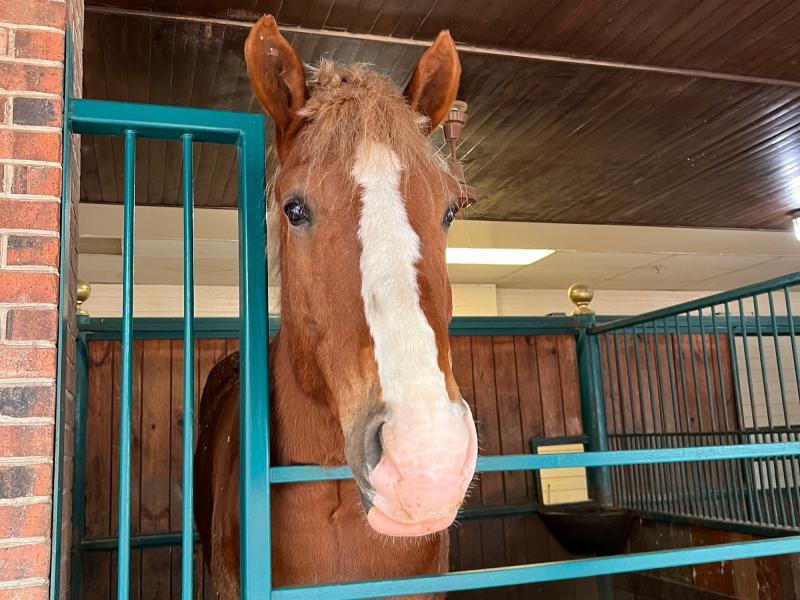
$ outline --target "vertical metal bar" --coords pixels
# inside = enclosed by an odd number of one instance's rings
[[[136,132],[128,128],[125,132],[124,201],[123,271],[122,312],[122,359],[121,382],[119,484],[119,534],[117,592],[117,600],[127,600],[129,596],[130,556],[131,421],[132,383],[133,367],[132,363],[133,323],[134,240],[135,194],[135,168]]]
[[[666,358],[670,388],[671,406],[675,428],[675,437],[672,443],[676,446],[685,443],[685,435],[681,435],[680,411],[678,407],[679,392],[676,388],[675,381],[676,374],[674,366],[676,362],[671,338],[668,333],[666,320],[662,319],[661,323],[665,342]],[[684,514],[693,514],[693,505],[688,493],[689,487],[689,466],[682,462],[673,467],[673,473],[677,474],[676,480],[682,489],[678,496],[682,505]],[[658,346],[657,333],[656,336],[655,355],[659,388],[661,388],[661,361]],[[686,392],[685,379],[682,378],[686,420],[686,431],[689,431],[688,412],[688,403],[686,399]],[[655,322],[652,329],[657,332]],[[677,340],[680,345],[680,339],[678,335]],[[676,322],[676,334],[677,332],[677,319]]]
[[[736,303],[739,309],[739,318],[742,331],[743,351],[745,359],[745,369],[751,412],[753,430],[756,430],[758,426],[758,421],[755,404],[752,371],[750,360],[748,337],[748,332],[744,315],[745,313],[743,299],[739,298]],[[767,523],[769,518],[764,515],[768,513],[768,507],[765,502],[764,510],[762,512],[762,499],[766,500],[761,467],[761,460],[750,461],[751,466],[758,468],[758,482],[761,486],[761,490],[756,489],[754,482],[753,491],[756,502],[756,511],[758,520],[762,523]]]
[[[83,572],[81,543],[85,533],[85,502],[86,468],[87,431],[88,383],[88,349],[85,334],[79,333],[76,344],[76,365],[74,437],[73,442],[73,478],[72,501],[72,547],[70,561],[70,598],[80,598],[82,591],[82,578]]]
[[[241,332],[240,391],[241,395],[240,496],[241,529],[240,534],[240,591],[242,600],[269,598],[272,590],[271,553],[268,408],[269,404],[267,283],[264,255],[266,246],[265,217],[265,153],[264,118],[254,116],[254,124],[242,132],[238,141],[240,178],[239,224],[240,249],[240,304]]]
[[[666,418],[666,412],[664,408],[664,396],[662,392],[664,387],[661,381],[662,366],[661,365],[661,353],[658,348],[658,329],[656,329],[656,323],[654,320],[651,324],[653,331],[653,359],[655,368],[656,382],[656,387],[661,414],[661,418],[662,428]],[[669,370],[670,384],[672,388],[673,395],[670,402],[676,435],[679,427],[679,417],[675,413],[675,404],[677,401],[674,394],[674,384],[672,381],[672,363],[669,354],[669,344],[666,344],[666,336],[665,339],[667,354],[666,358]],[[668,471],[673,474],[678,473],[677,481],[679,487],[683,486],[683,490],[677,490],[673,493],[673,497],[677,495],[679,502],[681,495],[685,494],[686,490],[685,485],[686,483],[685,478],[680,476],[681,468],[684,466],[682,462],[675,465],[674,463]],[[678,510],[678,502],[673,500],[672,504],[676,513]],[[650,379],[650,365],[648,360],[647,369],[647,378]],[[666,326],[662,320],[662,325],[664,325],[664,334],[666,335]],[[648,327],[643,325],[642,329],[646,332]],[[647,348],[647,337],[645,337],[645,345]],[[671,440],[668,445],[673,445]],[[666,434],[666,428],[664,430]]]
[[[653,411],[652,432],[647,431],[646,423],[644,397],[644,390],[642,384],[642,371],[638,351],[638,338],[635,324],[631,329],[633,352],[639,398],[641,421],[643,434],[642,439],[644,447],[651,450],[656,431],[654,412]],[[646,485],[644,490],[643,501],[648,510],[655,510],[657,501],[656,494],[661,494],[664,488],[661,484],[658,467],[653,465],[643,465],[645,480]],[[652,397],[648,396],[650,401],[652,407]],[[650,437],[648,433],[652,433],[654,437]],[[654,492],[651,488],[655,488]]]
[[[719,335],[717,323],[716,305],[712,305],[710,309],[711,313],[712,334],[714,342],[714,351],[720,391],[722,398],[723,425],[726,435],[721,436],[719,443],[727,444],[727,433],[731,428],[728,412],[728,397],[727,390],[720,353]],[[742,519],[738,499],[733,496],[737,488],[734,483],[735,477],[736,461],[723,461],[723,468],[725,473],[726,481],[723,492],[732,519]]]
[[[75,307],[70,305],[70,261],[74,240],[71,226],[72,218],[71,178],[69,145],[71,139],[70,114],[73,80],[73,52],[71,28],[68,24],[65,30],[65,54],[63,88],[63,125],[61,139],[62,157],[62,172],[60,218],[60,243],[58,301],[58,313],[56,383],[56,392],[54,416],[53,473],[53,497],[51,511],[50,595],[50,599],[54,600],[61,595],[61,573],[63,500],[62,496],[64,464],[65,417],[64,419],[65,398],[68,382],[64,380],[68,372],[67,363],[67,346],[76,342],[71,337],[69,316]]]
[[[621,377],[620,348],[618,339],[618,331],[613,331],[614,343],[614,353],[617,370],[617,380],[620,397],[620,406],[622,430],[625,435],[627,444],[633,443],[627,430],[625,415],[625,394]],[[638,488],[638,480],[635,469],[630,465],[621,468],[625,474],[626,487],[629,489],[628,497],[630,504],[636,507],[638,500],[637,496]],[[630,373],[626,373],[629,385],[630,385]],[[631,414],[631,424],[633,430],[633,414]]]
[[[609,378],[609,384],[612,397],[612,408],[615,420],[615,431],[619,440],[624,438],[625,430],[625,425],[624,412],[622,406],[623,402],[621,388],[621,378],[618,360],[615,360],[615,368],[614,370],[616,383]],[[630,500],[630,487],[629,489],[626,467],[622,466],[614,467],[620,489],[619,499],[620,503],[629,504]],[[616,338],[614,333],[609,334],[605,334],[605,343],[609,373],[611,370],[612,360],[611,341],[613,335],[614,343],[614,355],[616,358]],[[618,408],[621,431],[616,429],[617,410],[613,410]],[[616,386],[617,392],[618,402],[613,402],[614,389]],[[623,438],[618,437],[622,434]]]
[[[775,427],[772,412],[768,380],[767,376],[765,355],[763,339],[763,333],[757,295],[752,297],[753,304],[757,339],[759,352],[759,360],[760,364],[769,431],[768,436],[770,441],[775,441],[772,433]],[[776,520],[775,524],[787,524],[787,516],[783,502],[778,503],[776,494],[777,482],[776,462],[775,459],[768,459],[765,461],[767,469],[767,477],[769,482],[771,499],[775,512]]]
[[[193,247],[193,135],[186,134],[181,137],[182,143],[182,198],[183,202],[184,280],[184,315],[183,414],[182,480],[182,502],[181,583],[181,600],[192,600],[193,596],[193,440],[194,414],[194,327]]]
[[[784,294],[788,323],[788,335],[790,339],[794,366],[796,386],[797,386],[798,400],[800,403],[800,355],[798,355],[798,351],[796,339],[797,335],[794,324],[793,310],[791,304],[791,299],[788,287],[784,287]]]
[[[616,403],[614,397],[614,383],[612,377],[612,368],[610,354],[610,348],[609,335],[604,333],[602,336],[602,345],[605,349],[606,361],[606,368],[604,371],[608,381],[608,386],[610,397],[608,400],[610,402],[612,423],[611,429],[613,429],[615,434],[618,434],[616,427],[617,417]],[[624,492],[621,483],[620,472],[619,467],[611,467],[611,481],[615,505],[624,505]],[[610,440],[612,449],[617,449],[617,441],[615,437]]]
[[[798,354],[796,339],[796,333],[790,295],[788,286],[783,288],[788,324],[788,335],[791,347],[795,374],[796,392],[795,398],[800,407],[800,357]],[[800,506],[800,476],[797,457],[792,457],[791,461],[794,487],[797,494],[797,498],[798,506]],[[795,434],[795,441],[797,437]]]
[[[624,354],[628,386],[628,398],[630,406],[631,423],[632,429],[630,439],[635,449],[639,449],[639,439],[637,439],[637,432],[636,417],[634,405],[634,392],[633,381],[634,373],[630,361],[630,354],[628,344],[628,334],[626,329],[622,329],[622,333]],[[635,495],[637,507],[641,509],[645,509],[643,474],[643,470],[641,465],[631,465],[631,469],[633,473],[635,482]]]
[[[775,310],[773,292],[769,291],[767,294],[775,355],[776,365],[778,372],[779,386],[781,397],[781,404],[784,422],[783,427],[788,430],[789,428],[789,417],[786,396],[786,388],[785,384],[778,331],[778,325]],[[782,506],[787,505],[789,516],[789,521],[792,527],[797,527],[796,509],[793,497],[789,492],[790,486],[786,458],[780,459],[784,476],[782,488],[779,488],[781,503]],[[782,441],[783,436],[777,432],[778,441]]]
[[[642,324],[642,338],[644,353],[645,369],[647,380],[648,397],[650,402],[650,408],[653,436],[648,447],[653,448],[660,447],[659,439],[657,435],[658,431],[655,406],[656,398],[653,389],[650,366],[648,336],[646,328],[646,324]],[[656,488],[658,496],[653,498],[653,503],[662,510],[664,509],[665,499],[669,494],[667,482],[668,480],[664,475],[664,465],[655,465],[653,469],[656,482]],[[633,326],[634,344],[638,360],[638,338],[636,330],[636,326]],[[640,368],[637,359],[637,372]],[[661,421],[661,427],[663,430],[663,421]]]
[[[713,393],[712,381],[709,362],[706,335],[704,321],[703,308],[697,310],[698,317],[703,361],[703,365],[705,376],[707,395],[712,425],[712,431],[718,431],[718,410],[716,397]],[[708,467],[710,478],[713,482],[713,473],[716,473],[716,478],[717,496],[714,502],[715,509],[719,517],[723,519],[727,517],[727,507],[722,494],[723,473],[726,465],[721,465],[719,461],[713,461],[709,463],[705,463]],[[713,443],[714,437],[713,435],[709,437],[709,443]],[[713,309],[712,311],[712,321],[713,319]]]
[[[684,360],[680,325],[676,314],[673,318],[676,334],[679,370],[685,408],[687,430],[687,434],[681,442],[685,445],[694,443],[691,435],[690,410],[686,372]],[[688,480],[687,486],[692,512],[701,516],[709,516],[709,512],[703,506],[703,498],[695,496],[694,491],[699,477],[697,464],[687,464],[687,475],[691,474],[691,478]],[[689,335],[691,359],[692,365],[694,367],[694,359],[691,342],[691,335]],[[702,424],[698,412],[697,419],[698,417],[697,426],[698,430],[702,430]],[[699,407],[699,402],[695,397],[695,404]],[[695,394],[697,397],[697,387],[695,382]]]
[[[588,439],[588,450],[595,452],[608,451],[608,437],[604,406],[599,341],[597,336],[589,334],[586,327],[580,330],[576,343],[579,376],[582,418]],[[588,469],[588,479],[590,496],[601,505],[606,506],[611,504],[611,494],[608,466]],[[591,326],[594,320],[593,316],[589,319],[578,317],[587,326]]]
[[[735,333],[732,326],[729,303],[727,301],[724,305],[725,325],[727,334],[732,375],[734,389],[732,391],[737,417],[734,428],[738,431],[744,427],[743,410],[743,404],[744,400],[741,387],[738,359],[738,352],[735,341]],[[746,461],[737,460],[735,463],[737,476],[734,482],[734,489],[739,491],[741,496],[740,512],[743,521],[755,518],[755,507],[751,490],[747,490],[744,485],[740,485],[742,471],[748,467]],[[732,443],[739,443],[739,439],[734,439]],[[749,514],[746,509],[745,502],[748,506]]]
[[[709,411],[712,424],[709,426],[703,422],[701,404],[701,390],[700,379],[698,378],[694,342],[694,333],[691,321],[692,317],[690,313],[685,313],[689,346],[691,358],[691,370],[695,393],[695,400],[700,434],[706,430],[713,431],[714,425],[713,409]],[[694,484],[693,494],[700,498],[705,502],[707,511],[704,516],[720,518],[715,500],[708,494],[704,492],[703,485],[707,470],[710,466],[708,462],[698,462],[694,465],[697,475]],[[695,443],[702,439],[701,435],[694,438]],[[710,390],[707,390],[707,394],[710,394]],[[711,406],[709,396],[709,406]]]

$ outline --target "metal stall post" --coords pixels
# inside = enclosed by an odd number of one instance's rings
[[[576,345],[582,418],[584,430],[588,440],[588,450],[592,452],[604,452],[608,450],[608,441],[603,394],[599,337],[589,333],[595,322],[594,312],[588,306],[594,294],[586,285],[575,284],[568,291],[569,298],[577,307],[572,313],[581,326],[577,338]],[[602,506],[612,505],[611,484],[609,466],[587,469],[587,475],[589,496]]]
[[[266,265],[265,140],[263,118],[254,118],[240,134],[238,142],[240,178],[239,234],[240,244],[240,315],[241,319],[240,406],[240,499],[241,597],[246,600],[270,598],[272,593],[271,574],[271,551],[268,407],[269,392],[268,371],[268,319]]]

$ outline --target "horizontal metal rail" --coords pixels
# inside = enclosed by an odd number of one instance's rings
[[[594,452],[540,455],[534,454],[491,456],[479,456],[476,470],[478,473],[487,472],[532,470],[577,467],[592,467],[720,460],[790,456],[800,456],[800,442],[752,444],[661,449]],[[274,467],[270,468],[270,482],[276,484],[351,479],[352,475],[349,467],[295,466]]]
[[[502,335],[576,335],[582,325],[572,317],[454,317],[450,325],[450,335],[459,336]],[[143,318],[134,318],[133,327],[133,339],[181,339],[183,335],[183,318]],[[231,339],[239,337],[241,329],[239,318],[234,317],[211,317],[195,319],[195,339]],[[89,340],[119,339],[121,319],[116,317],[82,319],[79,324],[80,330],[86,334]],[[274,337],[280,326],[280,317],[272,314],[269,318],[269,335]]]
[[[459,336],[502,335],[574,335],[587,326],[571,317],[556,316],[544,317],[454,317],[449,328],[450,335]],[[183,320],[179,317],[138,317],[133,320],[133,339],[183,339]],[[239,337],[241,329],[238,317],[203,317],[195,319],[195,339],[234,339]],[[86,334],[88,340],[112,340],[120,338],[121,319],[116,317],[79,318],[79,330]],[[786,317],[776,317],[778,334],[784,336],[800,329],[800,317],[794,317],[791,321]],[[664,333],[685,333],[691,327],[698,328],[701,320],[694,318],[678,318],[678,327],[669,326]],[[731,329],[735,336],[755,332],[756,324],[754,317],[746,317],[744,329],[738,325]],[[269,335],[274,337],[280,326],[280,317],[272,314],[269,318]],[[704,317],[702,321],[706,328],[711,328],[715,322],[718,327],[724,326],[724,317]],[[764,333],[772,333],[771,319],[762,316],[760,325]],[[607,317],[598,319],[597,323],[611,323],[627,317]]]
[[[742,298],[748,297],[783,289],[800,284],[800,271],[788,275],[713,295],[635,316],[622,318],[599,324],[593,328],[593,332],[599,334],[613,331],[637,325],[648,323],[670,317],[677,316],[713,306],[720,305]]]
[[[778,539],[755,541],[596,558],[447,573],[438,575],[363,582],[280,588],[273,591],[271,598],[275,600],[350,600],[412,594],[424,594],[527,584],[614,574],[758,557],[792,554],[800,552],[800,535]]]
[[[535,514],[542,506],[534,503],[463,507],[459,510],[457,518],[459,522],[471,520],[479,520],[530,515]],[[130,536],[130,548],[145,548],[179,546],[182,542],[182,533],[174,532]],[[108,537],[84,540],[80,542],[80,550],[92,552],[114,550],[118,547],[118,537]],[[193,535],[194,545],[200,544],[199,534],[195,531]]]
[[[257,114],[219,111],[178,107],[83,99],[73,99],[70,104],[70,126],[74,132],[89,135],[124,136],[126,131],[136,131],[136,138],[150,138],[164,140],[180,140],[183,135],[190,135],[194,142],[237,144],[243,132],[247,130],[259,131],[263,127],[264,117]]]

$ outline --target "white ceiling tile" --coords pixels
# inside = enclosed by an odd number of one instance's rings
[[[548,267],[565,267],[604,268],[635,268],[649,265],[670,258],[669,254],[644,253],[613,253],[591,252],[558,251],[536,264]]]
[[[625,272],[627,269],[592,268],[592,267],[565,268],[549,267],[541,262],[521,269],[513,274],[503,278],[498,282],[498,286],[509,288],[530,288],[553,289],[561,288],[565,289],[576,283],[584,283],[591,286],[602,280]]]
[[[702,254],[676,254],[657,261],[667,269],[691,270],[735,271],[771,261],[774,257],[759,255],[724,255]]]
[[[448,265],[448,272],[451,283],[496,283],[499,279],[520,269],[520,265],[507,266],[509,265]]]

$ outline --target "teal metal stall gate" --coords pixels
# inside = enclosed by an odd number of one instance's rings
[[[193,143],[234,144],[238,150],[240,199],[239,204],[241,352],[241,404],[243,413],[241,436],[242,477],[240,481],[242,526],[241,545],[241,586],[244,597],[256,598],[271,587],[269,563],[269,493],[267,412],[269,388],[268,384],[266,272],[264,259],[265,239],[265,147],[264,118],[258,115],[86,100],[72,100],[66,103],[65,125],[70,133],[123,137],[125,144],[124,167],[123,304],[121,325],[122,353],[120,439],[119,538],[118,547],[118,600],[127,600],[129,594],[130,548],[130,458],[133,316],[133,277],[135,204],[135,151],[138,138],[182,141],[182,189],[184,236],[184,413],[188,423],[192,423],[193,405],[193,372],[194,309],[193,286],[193,180],[192,167]],[[185,427],[183,442],[183,496],[182,575],[182,598],[192,599],[193,506],[192,499],[193,427]]]
[[[182,332],[184,343],[184,399],[185,423],[183,445],[182,598],[192,599],[192,406],[192,357],[195,328],[192,291],[192,145],[195,141],[234,144],[239,150],[240,313],[242,433],[241,438],[241,506],[242,518],[241,561],[242,598],[306,599],[319,597],[328,600],[453,591],[559,580],[720,561],[800,552],[800,535],[774,539],[610,557],[497,568],[400,579],[275,589],[271,588],[269,506],[270,485],[350,478],[348,467],[328,468],[308,466],[270,467],[268,454],[267,309],[266,296],[264,170],[264,118],[256,115],[73,99],[67,103],[65,123],[71,133],[123,137],[125,142],[123,317],[118,323],[123,347],[121,416],[118,563],[118,600],[128,599],[131,537],[129,526],[131,399],[131,345],[138,332],[133,317],[133,277],[135,198],[135,141],[141,137],[181,141],[183,150],[184,258],[185,307]],[[612,324],[595,323],[593,318],[558,319],[550,321],[552,327],[577,335],[582,404],[590,451],[583,454],[480,456],[477,472],[532,470],[571,467],[591,467],[593,494],[606,502],[611,501],[608,467],[800,456],[800,443],[793,441],[665,448],[645,447],[629,450],[609,450],[605,424],[601,336],[651,321],[646,317]],[[454,330],[468,334],[531,333],[542,327],[542,320],[465,319],[454,322]],[[800,284],[800,274],[768,283],[763,289],[781,289]],[[54,523],[54,541],[59,539],[60,527]],[[81,482],[77,480],[75,494],[79,494]],[[794,320],[788,320],[795,336]]]

